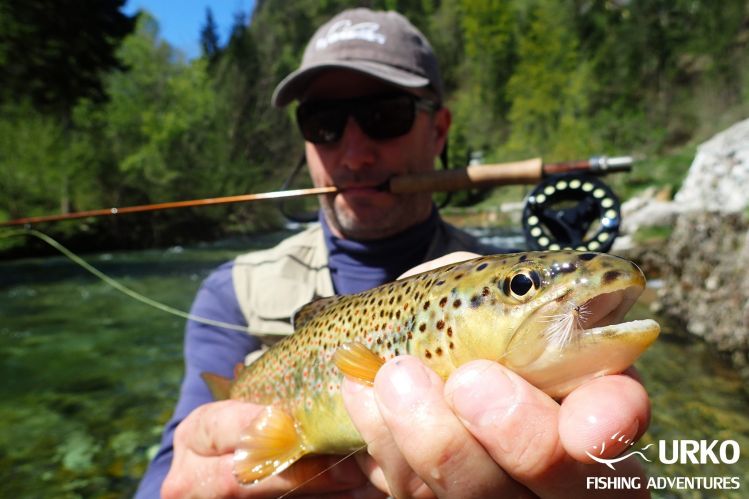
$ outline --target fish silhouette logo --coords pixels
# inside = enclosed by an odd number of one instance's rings
[[[614,464],[621,462],[633,456],[638,455],[647,462],[652,462],[642,453],[655,444],[649,444],[638,451],[633,451],[627,454],[614,458],[609,459],[600,457],[606,449],[606,440],[601,443],[600,449],[596,446],[592,447],[598,451],[598,455],[592,454],[586,450],[586,454],[593,460],[609,467],[610,469],[615,470]],[[628,438],[623,434],[616,432],[611,436],[610,440],[612,440],[624,443],[631,447],[635,442]]]

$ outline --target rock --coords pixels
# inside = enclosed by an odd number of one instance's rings
[[[722,132],[700,146],[686,178],[672,202],[663,202],[653,188],[623,205],[623,233],[631,234],[643,227],[673,225],[673,230],[666,244],[623,248],[624,255],[641,263],[648,276],[660,275],[665,283],[658,291],[656,305],[663,313],[682,323],[689,333],[701,337],[728,355],[737,366],[749,373],[749,209],[749,120],[745,120]]]
[[[749,196],[745,188],[749,183],[749,118],[734,125],[726,131],[720,133],[699,147],[686,179],[673,200],[684,210],[701,210],[723,212],[737,212],[746,208],[749,203]]]

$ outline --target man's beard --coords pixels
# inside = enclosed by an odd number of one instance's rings
[[[320,203],[328,224],[347,239],[356,240],[369,240],[382,239],[396,235],[421,222],[426,219],[431,211],[431,197],[427,194],[410,194],[407,200],[400,201],[392,210],[387,210],[375,219],[364,221],[358,219],[351,209],[335,209],[335,195],[321,197]]]

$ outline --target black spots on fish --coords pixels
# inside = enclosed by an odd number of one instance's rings
[[[408,340],[411,340],[413,338],[412,333],[411,331],[408,331],[407,336]]]
[[[427,324],[423,323],[419,325],[419,331],[424,332],[426,329],[426,325]]]
[[[488,263],[482,263],[476,267],[476,271],[481,271],[485,269],[488,265]]]
[[[490,289],[487,287],[483,287],[481,294],[484,297],[486,297],[490,295],[491,293]]]
[[[441,356],[443,352],[443,351],[441,347],[438,347],[435,351],[435,352],[437,356]]]
[[[438,320],[436,324],[436,328],[439,330],[440,330],[444,329],[445,325],[445,324],[444,320]]]
[[[380,318],[383,318],[385,313],[385,310],[383,309],[381,309],[379,314]]]
[[[473,308],[477,308],[482,304],[483,300],[481,295],[476,294],[471,297],[470,302],[470,307]]]
[[[432,357],[432,353],[427,349],[425,351],[425,356],[428,360],[429,359]]]
[[[423,310],[426,311],[429,309],[430,303],[429,301],[426,301],[423,306]]]
[[[395,315],[396,319],[400,319],[401,313],[400,309],[399,309],[395,311]]]
[[[397,356],[400,354],[399,351],[398,347],[397,349],[396,347],[394,350],[394,355]]]
[[[453,308],[460,308],[461,304],[462,306],[462,302],[460,299],[456,299],[455,301],[454,299],[453,305],[452,303]]]
[[[386,345],[387,348],[390,349],[392,348],[392,344],[391,341],[388,341]]]
[[[584,261],[589,261],[593,259],[597,256],[599,256],[595,253],[584,253],[580,255],[579,256],[578,258]]]
[[[457,274],[454,276],[454,280],[458,281],[459,280],[463,277],[464,274],[460,273],[461,274]]]
[[[446,297],[440,298],[439,305],[443,309],[446,304],[448,300],[448,298]]]
[[[453,333],[453,332],[452,328],[448,326],[447,331],[446,333],[448,337],[452,337]]]
[[[391,296],[389,301],[389,305],[393,305],[393,304],[395,300],[395,296]]]
[[[608,271],[603,275],[602,279],[602,283],[605,284],[610,284],[610,283],[615,281],[621,277],[622,277],[622,273],[619,271],[615,271],[611,270],[613,271]]]
[[[449,349],[454,349],[454,343],[451,341],[449,344]]]
[[[519,257],[518,262],[520,263],[525,262],[527,260],[528,256],[527,254],[523,254]]]
[[[441,279],[435,282],[435,286],[442,286],[445,282],[445,281]]]

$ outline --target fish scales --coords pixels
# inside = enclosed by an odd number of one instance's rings
[[[346,345],[356,345],[383,361],[402,354],[415,355],[445,379],[456,369],[470,360],[489,359],[504,364],[552,396],[559,398],[590,377],[623,371],[659,334],[655,321],[617,324],[644,288],[645,280],[639,268],[631,262],[605,254],[560,251],[519,253],[483,257],[443,267],[357,294],[326,298],[303,307],[295,318],[295,331],[239,372],[231,387],[230,397],[272,407],[275,412],[252,431],[235,457],[237,477],[241,482],[253,482],[280,471],[304,454],[334,454],[354,451],[364,444],[345,410],[341,393],[344,374],[336,363],[336,352]],[[260,449],[274,458],[255,458],[256,447],[266,445],[257,435],[272,422],[288,419],[289,424],[278,428],[279,434],[294,433],[288,450]],[[289,417],[280,419],[278,410]]]

